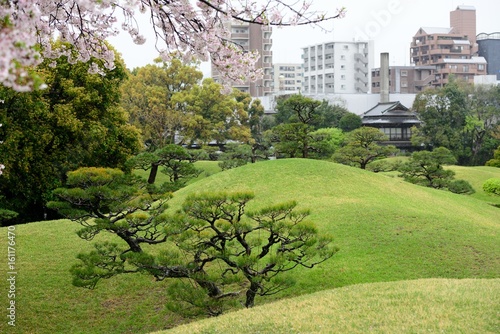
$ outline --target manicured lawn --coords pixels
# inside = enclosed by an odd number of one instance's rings
[[[227,314],[220,317],[207,319],[155,334],[196,333],[236,333],[240,334],[267,333],[279,334],[302,333],[379,333],[383,334],[422,333],[462,333],[475,334],[498,333],[500,329],[500,321],[498,315],[498,301],[500,297],[500,279],[482,280],[423,279],[421,280],[365,284],[357,285],[319,292]]]
[[[171,210],[178,208],[188,194],[195,192],[249,190],[255,193],[255,200],[249,204],[249,209],[293,199],[298,201],[300,207],[312,209],[311,220],[316,223],[320,232],[332,233],[340,250],[332,259],[311,270],[301,269],[290,273],[296,280],[296,285],[282,294],[266,299],[256,299],[256,305],[262,305],[275,300],[313,293],[343,287],[347,289],[359,284],[443,278],[450,279],[481,279],[500,278],[500,209],[488,204],[488,200],[412,185],[398,178],[323,161],[289,159],[256,163],[205,177],[178,191],[170,202]],[[91,244],[76,237],[77,224],[64,220],[16,225],[16,328],[10,328],[5,320],[0,323],[0,333],[144,333],[164,329],[193,319],[182,319],[165,308],[165,289],[167,282],[154,282],[149,276],[134,274],[103,281],[95,291],[72,287],[69,269],[76,261],[76,253],[91,250]],[[500,169],[488,169],[486,173],[473,171],[477,184],[490,177],[500,177]],[[8,305],[8,282],[4,278],[0,282],[1,305]],[[7,249],[7,228],[0,228],[0,249]],[[471,312],[482,312],[482,307],[474,304]],[[408,294],[427,295],[413,288]],[[0,265],[6,268],[6,253]],[[98,240],[111,237],[99,235]],[[498,280],[494,286],[498,292]]]

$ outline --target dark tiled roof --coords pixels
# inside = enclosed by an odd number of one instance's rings
[[[399,101],[393,102],[379,103],[375,106],[361,115],[363,124],[417,124],[421,123],[416,114],[403,105]]]

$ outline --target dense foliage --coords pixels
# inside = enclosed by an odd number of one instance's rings
[[[48,61],[41,64],[37,71],[44,79],[48,87],[40,91],[21,93],[0,85],[0,110],[1,136],[0,155],[6,168],[0,180],[0,190],[4,197],[0,198],[0,208],[18,212],[17,222],[42,220],[49,213],[45,208],[45,202],[51,198],[51,190],[63,185],[66,172],[84,166],[123,167],[126,160],[140,149],[140,140],[138,130],[129,124],[126,114],[119,104],[120,98],[120,85],[127,75],[123,62],[117,60],[115,69],[107,72],[105,76],[97,74],[88,74],[89,64],[84,63],[70,64],[66,56],[57,59],[55,67]]]
[[[466,85],[456,81],[450,81],[445,87],[427,90],[418,94],[414,102],[413,108],[423,122],[422,126],[416,130],[412,140],[415,146],[424,145],[429,150],[436,147],[445,147],[450,150],[457,159],[459,165],[484,165],[487,160],[491,159],[493,150],[500,144],[500,90],[499,86]]]
[[[456,164],[456,160],[451,151],[443,147],[439,147],[431,151],[421,151],[413,153],[407,162],[401,164],[398,169],[404,179],[409,182],[438,189],[447,189],[455,193],[470,194],[475,192],[472,186],[463,180],[454,180],[455,173],[451,170],[443,168],[446,165]]]
[[[176,143],[176,134],[183,131],[185,117],[175,103],[174,95],[184,91],[189,91],[195,85],[199,84],[202,78],[202,73],[192,64],[184,64],[181,59],[174,57],[169,63],[163,62],[134,69],[122,86],[122,95],[121,104],[130,116],[130,122],[142,130],[143,139],[149,150],[153,151],[166,145]]]

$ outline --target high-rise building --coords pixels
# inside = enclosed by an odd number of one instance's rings
[[[253,82],[247,82],[243,84],[234,84],[233,87],[248,93],[254,97],[270,95],[273,93],[272,80],[272,41],[271,37],[273,29],[269,26],[236,21],[227,23],[231,33],[231,41],[247,51],[256,51],[261,55],[255,67],[263,69],[263,78]],[[216,69],[212,67],[212,78],[217,81],[220,76]]]
[[[487,62],[487,75],[496,75],[496,80],[500,80],[500,32],[490,33],[491,34],[482,33],[477,35],[478,51],[479,55],[485,58]]]
[[[273,93],[277,95],[282,94],[291,94],[300,93],[302,89],[303,77],[303,69],[301,64],[295,63],[277,63],[273,65],[273,69],[272,73],[273,79]]]
[[[429,82],[429,86],[442,86],[448,83],[450,75],[454,75],[456,78],[461,79],[470,83],[474,83],[474,75],[486,75],[486,61],[484,57],[476,57],[476,51],[477,49],[475,31],[475,11],[474,7],[468,6],[458,6],[456,10],[450,13],[450,28],[433,28],[423,27],[419,29],[413,38],[411,45],[411,61],[417,66],[426,66],[431,65],[436,66],[433,81]]]
[[[373,65],[373,41],[334,41],[305,47],[302,54],[304,71],[303,94],[357,93],[368,93],[370,88],[370,69]]]
[[[474,6],[459,5],[455,10],[450,12],[450,27],[453,27],[453,32],[464,36],[471,44],[471,53],[472,55],[476,54],[477,50],[476,39],[476,11]]]

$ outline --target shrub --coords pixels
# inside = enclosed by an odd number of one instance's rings
[[[475,192],[474,188],[470,185],[470,183],[465,180],[453,180],[449,182],[447,186],[448,190],[454,193],[459,194],[471,194],[475,193]]]
[[[483,185],[483,190],[487,193],[494,195],[500,196],[500,178],[491,178],[487,180],[486,180],[484,184]]]
[[[366,168],[367,170],[375,172],[384,172],[397,171],[401,165],[403,161],[396,159],[397,160],[391,159],[390,160],[384,159],[386,160],[382,160],[374,161],[368,164]]]

